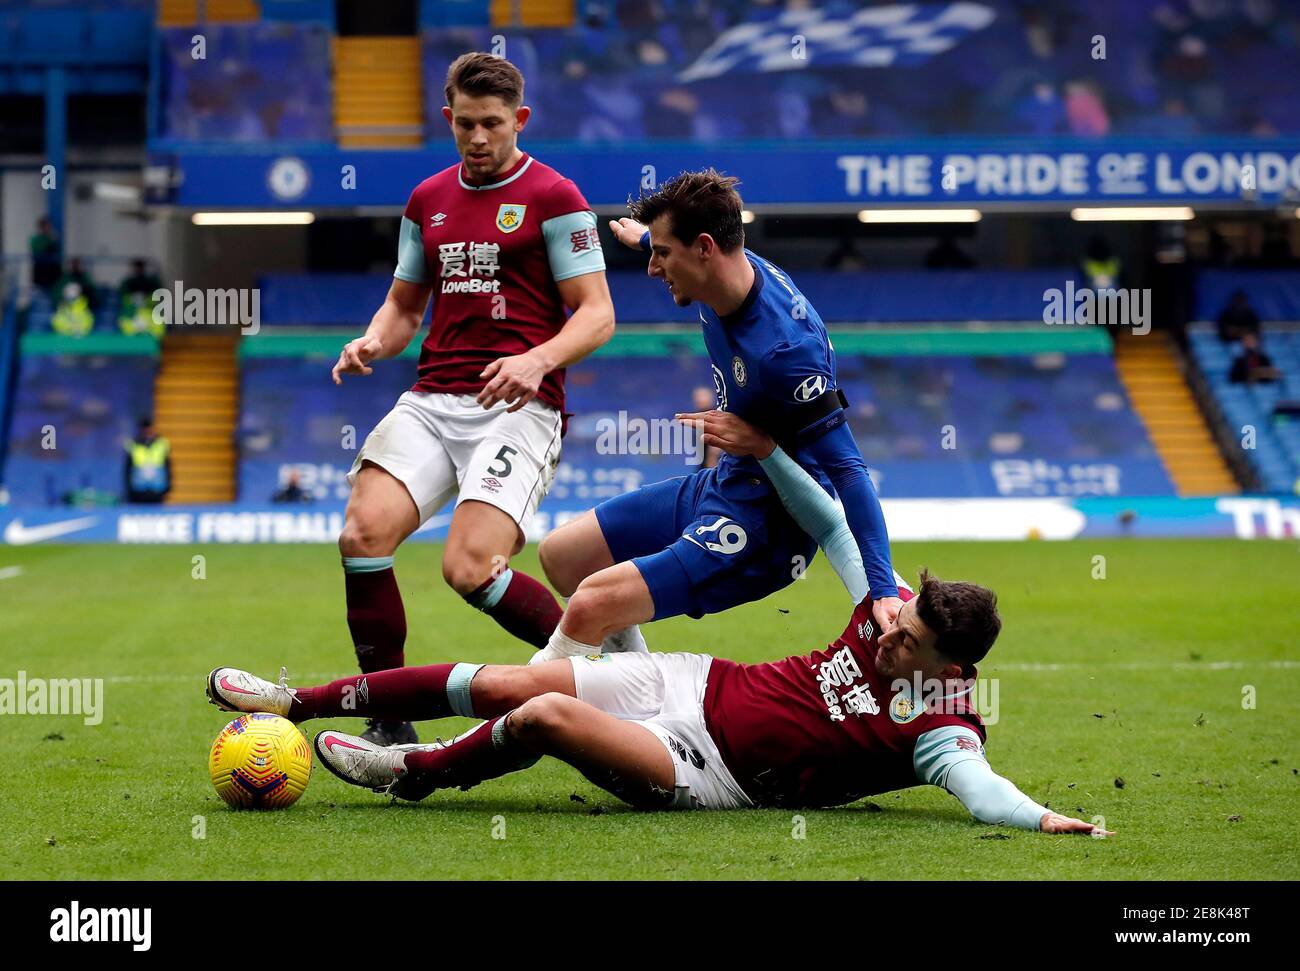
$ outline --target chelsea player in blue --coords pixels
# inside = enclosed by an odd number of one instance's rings
[[[719,408],[735,414],[768,433],[828,492],[839,495],[871,588],[877,624],[888,631],[901,607],[881,507],[847,422],[846,402],[836,385],[835,356],[822,320],[782,270],[745,248],[738,180],[710,170],[684,173],[630,204],[631,217],[609,223],[619,241],[650,252],[648,275],[664,281],[678,306],[702,303],[700,316]],[[538,552],[548,579],[569,601],[559,627],[534,662],[579,654],[646,649],[637,624],[683,614],[697,618],[766,596],[790,584],[813,558],[817,545],[789,516],[760,465],[751,457],[723,456],[717,467],[653,484],[610,500],[551,533]]]

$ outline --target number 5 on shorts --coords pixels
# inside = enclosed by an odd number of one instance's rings
[[[518,455],[518,450],[512,447],[503,445],[498,452],[492,463],[489,463],[487,470],[489,474],[498,478],[504,478],[510,475],[513,467],[508,455]],[[503,469],[499,470],[493,467],[493,463],[500,461],[503,465]]]

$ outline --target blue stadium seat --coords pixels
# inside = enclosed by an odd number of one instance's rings
[[[528,78],[532,138],[594,143],[647,138],[719,143],[745,139],[811,140],[970,135],[1033,137],[1094,136],[1099,112],[1110,135],[1178,138],[1247,133],[1263,127],[1287,135],[1300,131],[1300,101],[1275,80],[1294,70],[1293,38],[1300,32],[1300,12],[1294,4],[1274,4],[1248,14],[1238,5],[1225,5],[1212,29],[1235,42],[1213,43],[1195,76],[1177,68],[1175,58],[1165,56],[1171,37],[1147,4],[1098,4],[1091,0],[1059,0],[1040,18],[1026,18],[1016,0],[984,0],[992,19],[980,25],[940,24],[946,4],[910,4],[898,29],[855,34],[849,19],[860,5],[826,0],[803,6],[820,8],[825,20],[810,34],[807,66],[771,58],[792,32],[784,5],[695,0],[681,4],[605,3],[585,5],[571,28],[509,28],[511,55]],[[261,140],[312,137],[329,128],[329,104],[317,100],[330,86],[328,48],[317,48],[318,23],[278,20],[248,25],[208,25],[210,40],[253,103],[231,104],[231,87],[214,70],[184,63],[189,38],[164,31],[162,138],[200,141]],[[439,125],[440,80],[450,60],[467,50],[489,50],[502,28],[491,24],[489,0],[421,0],[427,123]],[[855,63],[849,47],[829,42],[847,37],[888,56],[890,70]],[[1125,37],[1106,62],[1090,59],[1091,38],[1099,34]],[[1227,291],[1214,285],[1202,293],[1202,316],[1214,317]],[[34,29],[23,45],[66,45],[64,32]],[[1080,81],[1092,87],[1098,112],[1073,111]],[[988,83],[988,64],[1024,65],[995,84]],[[691,69],[711,60],[710,49],[731,39],[735,45],[692,77]],[[1039,30],[1048,25],[1052,54],[1043,57]]]
[[[21,360],[5,472],[5,484],[14,502],[35,504],[56,503],[67,492],[87,488],[116,495],[121,493],[123,444],[134,434],[139,417],[152,413],[156,358],[151,354],[102,356],[25,354]],[[48,429],[55,433],[54,448],[48,447]]]
[[[161,76],[154,81],[160,86],[160,135],[167,139],[208,142],[329,141],[333,139],[333,110],[331,32],[323,23],[264,22],[249,24],[205,25],[208,49],[221,55],[195,61],[191,53],[192,28],[162,29]],[[284,84],[285,77],[293,77],[293,84]]]
[[[1109,354],[1076,354],[1046,364],[1033,357],[867,357],[841,353],[838,358],[841,383],[850,402],[851,428],[885,496],[990,496],[1169,495],[1174,491],[1138,417],[1129,407]],[[345,474],[356,452],[342,447],[340,428],[353,427],[356,447],[414,379],[409,362],[381,364],[369,379],[345,383],[342,392],[323,379],[333,358],[312,359],[248,358],[243,363],[240,434],[242,443],[240,497],[248,501],[270,498],[287,466],[298,467],[305,485],[323,498],[346,498]],[[568,371],[568,410],[573,411],[554,498],[592,503],[642,483],[692,471],[679,455],[625,457],[602,454],[598,446],[603,422],[624,418],[664,419],[690,406],[695,388],[713,388],[706,361],[693,354],[645,357],[595,356]],[[944,449],[941,430],[950,423],[957,430],[959,449]]]
[[[898,323],[967,320],[1018,322],[1042,320],[1042,290],[1061,286],[1074,272],[1063,268],[1026,271],[918,271],[907,270],[849,273],[815,270],[792,274],[797,285],[825,321]],[[258,279],[263,323],[267,326],[341,324],[368,320],[391,286],[391,274],[269,274]],[[697,310],[676,307],[663,284],[640,271],[618,271],[608,273],[617,320],[626,323],[673,323],[695,326]]]
[[[1273,411],[1280,401],[1300,400],[1300,360],[1294,350],[1300,343],[1300,332],[1281,325],[1267,324],[1263,326],[1261,345],[1274,357],[1274,363],[1283,371],[1283,381],[1249,386],[1229,384],[1226,377],[1230,355],[1224,351],[1209,325],[1199,324],[1189,329],[1189,346],[1193,360],[1206,377],[1207,382],[1234,439],[1240,438],[1242,427],[1254,427],[1257,447],[1241,451],[1266,491],[1291,493],[1300,474],[1300,422],[1274,417]]]

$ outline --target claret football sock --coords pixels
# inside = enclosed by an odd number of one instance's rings
[[[543,584],[527,575],[508,568],[498,576],[485,581],[479,588],[465,598],[472,605],[490,616],[510,634],[538,648],[545,646],[560,620],[562,609],[551,592]]]
[[[605,637],[602,643],[602,651],[606,653],[643,653],[648,652],[648,646],[640,630],[639,625],[633,625]]]
[[[421,789],[469,788],[482,782],[535,764],[540,757],[530,752],[509,736],[506,727],[506,714],[481,724],[444,747],[431,751],[410,751],[405,753],[405,765],[409,775],[420,774],[418,779],[408,777],[407,786],[414,785]]]
[[[470,683],[482,664],[449,663],[407,668],[399,668],[340,679],[325,685],[299,689],[289,717],[299,721],[311,718],[357,716],[390,721],[410,721],[443,718],[455,715],[475,717],[470,697]]]
[[[381,557],[343,557],[348,623],[361,672],[366,673],[402,667],[404,663],[404,645],[407,629],[404,607],[393,569],[393,556]]]

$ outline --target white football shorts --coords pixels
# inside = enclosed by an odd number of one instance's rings
[[[473,395],[407,391],[367,437],[347,477],[353,486],[364,461],[372,462],[403,482],[418,508],[422,526],[455,496],[457,505],[467,500],[478,500],[499,508],[513,519],[524,534],[535,511],[554,481],[561,450],[561,412],[536,398],[514,413],[507,413],[510,406],[502,401],[485,411]]]
[[[674,762],[676,789],[671,809],[727,809],[749,807],[753,805],[726,767],[706,726],[702,705],[712,656],[686,653],[605,653],[571,657],[578,699],[616,717],[644,726],[662,742]]]

